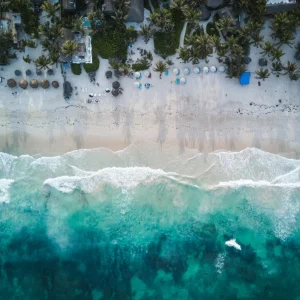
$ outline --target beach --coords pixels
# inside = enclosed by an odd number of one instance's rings
[[[61,84],[57,90],[52,87],[45,89],[40,88],[34,89],[29,86],[25,91],[19,87],[11,89],[5,86],[7,78],[22,79],[22,75],[18,78],[14,75],[15,69],[20,69],[24,75],[27,68],[35,69],[33,64],[29,65],[20,58],[4,68],[1,76],[5,78],[0,87],[0,150],[15,154],[27,153],[51,155],[64,153],[75,149],[105,147],[114,150],[120,150],[135,142],[149,141],[157,143],[159,147],[169,144],[174,145],[181,153],[186,148],[193,148],[203,152],[210,152],[218,150],[239,151],[248,147],[254,147],[273,153],[288,153],[294,157],[299,157],[300,147],[299,122],[300,118],[299,83],[290,81],[287,75],[278,78],[274,75],[264,81],[255,78],[256,61],[252,66],[251,85],[241,86],[238,80],[226,78],[225,73],[193,74],[193,65],[176,62],[170,69],[168,77],[164,73],[161,80],[158,73],[152,71],[151,79],[143,76],[140,81],[143,86],[140,90],[133,85],[136,80],[128,77],[117,79],[106,79],[104,74],[109,68],[108,61],[100,58],[100,68],[96,75],[96,84],[92,84],[84,70],[79,77],[67,70],[67,80],[73,85],[73,95],[68,103],[63,98],[63,80],[60,68],[54,68],[54,75],[34,76],[27,77],[28,82],[31,78],[56,80]],[[192,72],[186,76],[187,84],[176,85],[172,70],[175,66],[182,72],[184,67],[189,67]],[[115,97],[105,91],[115,80],[119,81],[124,90],[122,95]],[[90,93],[96,93],[100,103],[86,103]],[[220,65],[213,56],[207,65]],[[40,49],[26,49],[31,55]],[[134,47],[145,45],[140,39]],[[151,83],[150,89],[144,88],[145,83]],[[149,42],[147,49],[152,47]],[[260,80],[261,86],[257,85]]]

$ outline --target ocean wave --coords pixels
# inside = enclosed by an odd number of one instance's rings
[[[5,179],[0,179],[0,203],[9,203],[9,189],[11,185],[14,181],[13,180]]]

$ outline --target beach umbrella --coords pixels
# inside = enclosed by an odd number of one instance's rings
[[[149,77],[150,75],[150,73],[147,69],[144,73],[145,78],[146,77]]]
[[[210,69],[211,72],[214,73],[218,70],[217,69],[215,66],[211,66]]]
[[[118,81],[114,81],[116,82],[113,82],[112,87],[115,89],[119,89],[120,87],[120,83]]]
[[[27,69],[29,70],[26,70],[26,75],[29,76],[32,74],[31,70]]]
[[[113,89],[112,92],[111,92],[114,97],[117,97],[119,94],[119,90],[117,89]]]
[[[186,78],[185,77],[181,77],[180,82],[180,83],[185,84],[186,82]]]
[[[134,82],[134,86],[138,88],[140,87],[140,82]]]
[[[220,66],[219,69],[220,72],[226,72],[226,68],[224,66]]]
[[[137,79],[141,78],[141,73],[139,72],[135,72],[135,76]]]
[[[175,68],[173,70],[173,74],[175,75],[179,75],[180,73],[179,69]]]
[[[184,68],[183,73],[186,75],[190,74],[190,69],[188,68]]]
[[[259,60],[259,66],[264,67],[265,65],[266,67],[268,63],[266,59],[262,58],[260,59]]]
[[[197,74],[201,73],[200,72],[200,68],[199,67],[195,67],[194,69],[194,73]]]
[[[15,74],[16,76],[20,76],[21,75],[21,71],[19,70],[15,70]]]
[[[48,80],[41,80],[40,85],[42,88],[47,89],[50,85],[50,84]]]
[[[146,83],[145,85],[146,89],[149,89],[150,87],[150,83]]]
[[[58,81],[52,81],[52,87],[57,88],[59,87],[59,85]]]
[[[111,89],[107,88],[105,89],[106,93],[109,93],[111,91],[109,90]]]
[[[53,75],[54,73],[55,72],[51,69],[48,69],[47,71],[47,75]]]
[[[208,74],[209,72],[209,71],[208,67],[204,67],[203,70],[204,73]]]
[[[7,85],[11,88],[15,87],[16,85],[16,81],[14,79],[11,79],[7,80]]]
[[[30,82],[30,86],[33,88],[37,88],[39,85],[38,81],[36,79],[32,79]]]
[[[26,89],[28,85],[28,82],[26,80],[22,79],[21,81],[20,79],[19,85],[21,88]]]
[[[36,72],[36,74],[40,76],[41,74],[42,76],[42,71],[39,69],[37,69]]]
[[[112,78],[112,74],[113,76],[112,71],[106,71],[105,75],[107,79],[108,79]]]
[[[244,57],[244,63],[246,64],[248,64],[253,60],[249,57]]]

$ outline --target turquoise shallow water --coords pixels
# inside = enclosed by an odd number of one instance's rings
[[[154,150],[146,152],[142,147],[132,147],[123,151],[114,153],[104,149],[75,151],[64,155],[50,158],[25,156],[16,157],[1,153],[0,159],[0,299],[208,299],[300,299],[300,162],[263,152],[256,149],[247,149],[238,153],[199,154],[193,150],[179,156],[170,148],[163,152]],[[226,246],[225,242],[235,238],[242,250]]]

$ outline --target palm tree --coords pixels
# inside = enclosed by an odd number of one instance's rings
[[[273,51],[274,53],[275,48],[274,44],[270,43],[272,42],[266,41],[264,45],[261,45],[261,47],[263,50],[264,51],[259,54],[261,54],[265,56],[265,55],[269,56],[272,55]]]
[[[274,61],[275,60],[280,61],[280,59],[283,55],[284,56],[285,53],[280,49],[278,49],[274,48],[273,52],[270,54],[272,55],[272,59],[270,60]]]
[[[60,48],[58,44],[56,44],[49,47],[49,57],[51,61],[51,64],[56,64],[56,68],[58,65],[59,62],[60,64],[60,58],[61,54],[60,52]]]
[[[193,26],[195,26],[199,23],[202,13],[201,11],[195,9],[189,8],[185,8],[183,11],[184,16],[186,21],[187,22]]]
[[[283,69],[283,66],[281,62],[279,61],[275,61],[277,62],[273,62],[272,65],[272,69],[271,69],[273,73],[275,73],[277,76],[278,77],[280,73]]]
[[[43,10],[50,16],[51,20],[55,20],[54,19],[56,15],[56,12],[60,9],[60,5],[61,4],[57,3],[52,4],[49,0],[45,2],[44,2],[41,7],[42,9]]]
[[[140,35],[143,36],[143,39],[146,44],[147,44],[150,39],[153,35],[153,32],[150,25],[141,25],[140,27],[141,31],[140,29]]]
[[[268,69],[264,69],[260,68],[260,69],[256,71],[256,74],[259,76],[256,78],[261,79],[263,79],[263,81],[267,78],[271,77],[270,76],[269,70]]]
[[[213,53],[214,40],[213,40],[212,36],[205,34],[201,34],[199,35],[194,35],[186,39],[188,46],[191,46],[190,51],[192,60],[194,64],[198,63],[199,59],[205,59],[210,55]]]
[[[71,40],[67,40],[62,46],[62,52],[68,56],[72,56],[76,54],[78,46],[79,45],[75,42]]]
[[[232,18],[230,17],[224,17],[222,18],[218,21],[216,23],[217,28],[222,31],[231,32],[234,27],[234,23]]]
[[[72,23],[73,30],[74,32],[77,31],[81,33],[82,34],[84,34],[84,28],[83,24],[82,19],[81,17],[77,17],[79,18],[75,18]]]
[[[179,58],[185,63],[189,62],[191,58],[191,53],[190,49],[186,46],[182,47],[180,47],[179,51],[179,55],[178,59]]]
[[[160,31],[164,32],[173,30],[174,26],[173,16],[170,10],[164,8],[162,9],[157,10],[150,14],[150,16],[148,19],[152,25],[156,26]]]
[[[51,60],[50,58],[45,56],[46,55],[42,55],[38,57],[35,61],[36,62],[34,62],[37,67],[39,67],[40,70],[45,69],[49,69],[49,67],[47,67],[51,64]]]
[[[179,11],[182,11],[188,7],[186,1],[187,0],[172,0],[171,3],[171,8]]]
[[[198,8],[202,5],[207,3],[207,0],[193,0],[190,2],[192,7],[194,8]]]
[[[289,60],[287,64],[287,66],[283,69],[287,72],[283,74],[285,75],[288,74],[291,80],[297,80],[298,79],[298,75],[296,74],[298,67],[296,63],[291,63]],[[297,79],[296,78],[297,76]]]
[[[161,77],[163,72],[165,72],[168,68],[166,64],[162,61],[158,61],[156,64],[154,69],[153,70],[153,71],[161,73],[160,74],[160,79],[162,79],[162,77]]]

